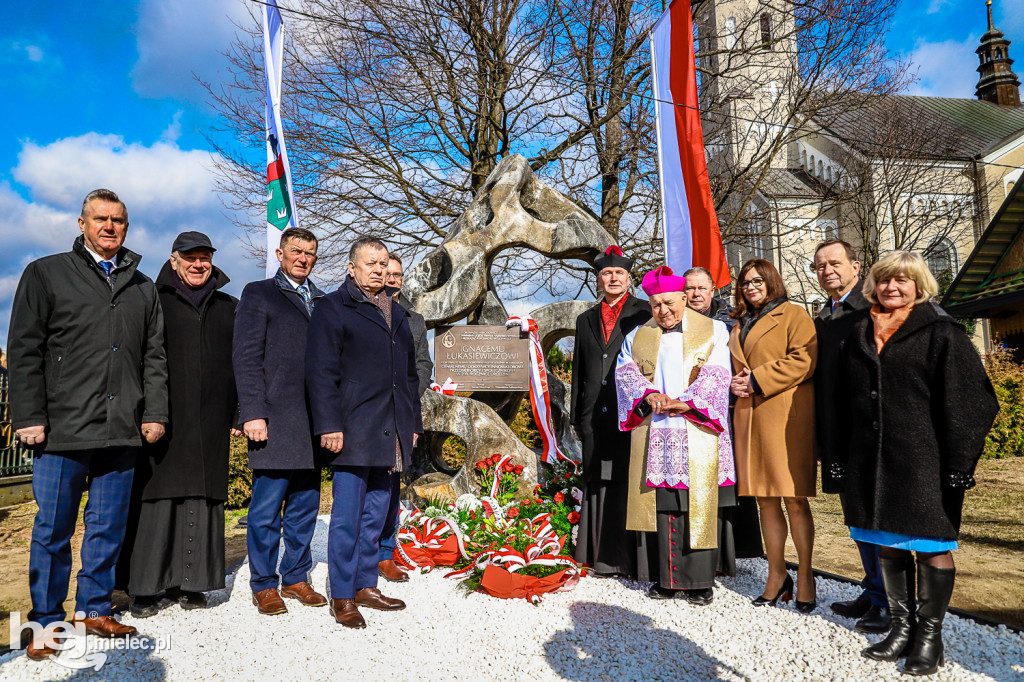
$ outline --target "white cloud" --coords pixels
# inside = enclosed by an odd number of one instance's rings
[[[30,61],[34,62],[38,62],[42,61],[44,57],[44,53],[42,49],[35,45],[29,45],[24,48],[27,55]]]
[[[10,304],[19,278],[27,263],[46,254],[68,250],[80,232],[76,222],[82,199],[90,190],[104,186],[118,193],[128,206],[130,223],[126,246],[142,255],[141,271],[154,278],[169,254],[171,243],[178,232],[196,229],[209,235],[218,250],[214,261],[233,280],[226,290],[237,296],[246,282],[263,278],[263,265],[248,258],[240,238],[240,229],[232,223],[216,191],[211,155],[205,151],[185,150],[170,142],[158,142],[150,146],[125,142],[121,136],[91,133],[78,137],[61,139],[46,145],[25,143],[12,174],[24,191],[0,183],[0,213],[6,217],[0,224],[0,253],[5,254],[0,264],[0,346],[5,346]]]
[[[973,67],[977,62],[976,54],[977,40],[972,37],[962,41],[948,40],[940,42],[919,41],[909,56],[911,63],[917,70],[917,81],[908,88],[907,94],[941,97],[973,98],[977,75]]]
[[[225,70],[227,65],[221,53],[227,50],[237,31],[236,24],[247,25],[252,23],[246,3],[241,0],[178,0],[174,2],[163,0],[142,0],[138,9],[138,19],[135,30],[139,58],[131,73],[133,87],[138,94],[151,98],[176,97],[195,103],[206,102],[206,92],[195,80],[193,74],[207,81],[216,80],[219,72]]]

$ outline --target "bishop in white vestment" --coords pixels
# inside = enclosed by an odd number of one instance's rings
[[[618,358],[616,376],[620,429],[632,431],[627,529],[646,533],[644,541],[657,544],[656,566],[649,566],[654,585],[649,594],[653,598],[682,597],[695,604],[710,604],[716,570],[726,575],[735,575],[735,552],[729,515],[736,504],[736,479],[729,425],[729,393],[731,366],[726,325],[687,308],[683,293],[685,278],[674,275],[669,267],[661,267],[645,275],[642,286],[649,296],[654,319],[627,335]]]

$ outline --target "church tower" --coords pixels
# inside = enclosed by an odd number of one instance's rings
[[[1004,33],[994,28],[992,12],[992,0],[987,0],[988,30],[982,37],[980,46],[976,50],[981,62],[977,70],[980,75],[976,88],[976,98],[994,103],[1000,106],[1011,107],[1020,106],[1019,80],[1011,68],[1013,60],[1009,58],[1008,49],[1010,41],[1004,38]]]

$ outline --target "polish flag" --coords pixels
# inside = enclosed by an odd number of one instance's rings
[[[666,264],[679,274],[694,266],[705,267],[712,275],[716,288],[725,287],[731,280],[709,183],[698,102],[691,4],[690,0],[674,0],[655,26],[651,38],[652,72],[658,140],[658,159]]]

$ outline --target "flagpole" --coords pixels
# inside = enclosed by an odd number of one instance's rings
[[[275,0],[267,0],[264,5],[264,56],[266,80],[265,129],[267,148],[267,227],[266,276],[271,278],[279,268],[275,252],[279,246],[281,233],[285,228],[298,226],[292,179],[281,117],[281,98],[284,26],[280,11]]]

